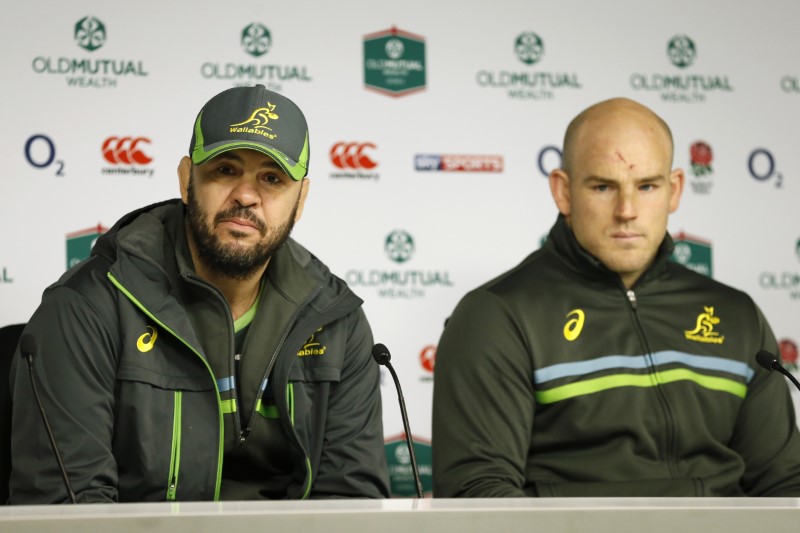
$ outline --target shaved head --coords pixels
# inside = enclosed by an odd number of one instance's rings
[[[629,123],[633,121],[643,124],[649,123],[651,129],[661,130],[669,152],[669,161],[671,166],[673,151],[673,138],[670,128],[662,118],[648,108],[632,100],[624,98],[615,98],[600,102],[589,107],[576,116],[569,124],[566,131],[563,144],[562,168],[569,174],[574,167],[576,154],[580,153],[581,145],[588,130],[595,130],[601,132],[607,126],[613,123]]]

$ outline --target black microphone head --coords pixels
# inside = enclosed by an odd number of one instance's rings
[[[372,351],[372,355],[376,362],[380,365],[385,365],[390,362],[391,356],[388,350],[384,344],[378,343],[373,346]]]
[[[25,358],[30,355],[32,358],[36,353],[37,344],[35,338],[32,334],[28,333],[24,333],[21,337],[19,343],[20,355]]]
[[[757,353],[755,357],[757,362],[763,367],[770,371],[772,371],[778,363],[777,357],[769,352],[762,350]]]

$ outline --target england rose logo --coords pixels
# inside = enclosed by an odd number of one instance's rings
[[[702,176],[713,173],[711,165],[713,158],[713,153],[711,147],[706,143],[702,141],[698,141],[691,145],[690,152],[692,171],[695,176]]]
[[[783,339],[779,341],[780,356],[783,365],[789,372],[798,372],[798,345],[791,340],[787,339]]]

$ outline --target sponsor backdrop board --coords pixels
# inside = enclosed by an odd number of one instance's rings
[[[668,4],[621,0],[535,3],[520,1],[369,2],[365,0],[283,3],[266,0],[234,0],[224,6],[207,1],[137,2],[31,0],[15,4],[13,20],[0,35],[4,55],[0,134],[4,163],[0,242],[0,325],[26,321],[37,305],[43,289],[87,253],[97,236],[129,210],[178,195],[176,164],[187,151],[195,113],[210,96],[228,87],[261,83],[294,99],[307,114],[311,133],[311,194],[294,236],[325,261],[362,296],[377,340],[388,346],[405,391],[419,458],[430,458],[430,413],[436,345],[445,320],[462,294],[517,263],[538,246],[557,216],[544,175],[559,163],[562,134],[570,118],[589,104],[614,96],[629,96],[653,108],[671,124],[675,139],[675,165],[686,169],[687,183],[681,206],[668,227],[678,242],[674,259],[749,293],[763,309],[781,343],[783,362],[797,372],[800,296],[800,152],[796,149],[800,107],[800,41],[795,37],[800,4],[792,0],[740,2],[677,0]],[[411,494],[407,455],[397,445],[403,431],[390,376],[383,380],[385,427],[396,493]],[[714,312],[724,326],[725,309]],[[687,330],[697,318],[687,316]]]

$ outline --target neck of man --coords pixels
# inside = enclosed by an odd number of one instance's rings
[[[622,282],[626,289],[631,289],[641,276],[639,273],[635,274],[625,274],[619,273]]]
[[[197,273],[200,277],[217,288],[222,293],[226,300],[230,309],[233,320],[235,321],[247,312],[255,302],[261,287],[261,279],[267,267],[267,263],[252,275],[245,279],[233,279],[201,266],[195,263]]]

